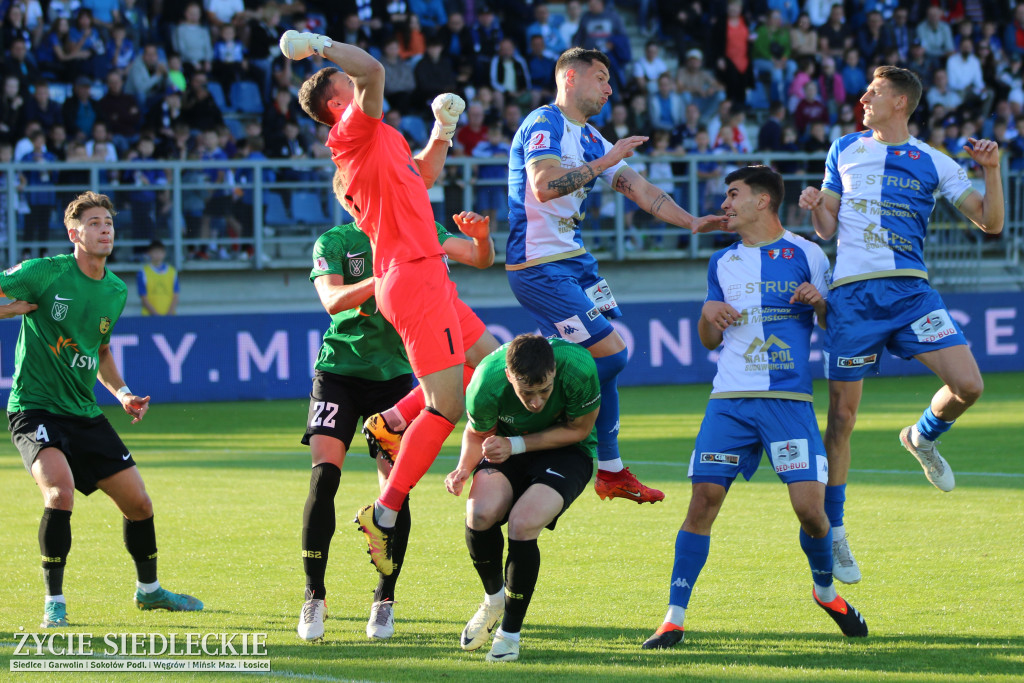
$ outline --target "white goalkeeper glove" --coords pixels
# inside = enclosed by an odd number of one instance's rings
[[[332,40],[328,37],[320,34],[305,32],[301,33],[294,30],[288,30],[280,37],[279,46],[284,56],[293,60],[301,60],[314,54],[323,57],[324,48],[332,45]]]
[[[431,106],[436,121],[432,133],[433,137],[447,141],[451,145],[459,118],[466,106],[464,100],[458,95],[451,93],[443,93],[434,99]]]

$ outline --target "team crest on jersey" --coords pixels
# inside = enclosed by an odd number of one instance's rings
[[[101,334],[107,334],[111,328],[112,322],[111,317],[104,316],[100,318],[99,329]]]
[[[351,275],[357,277],[362,275],[365,271],[365,258],[355,258],[349,260],[349,269]]]
[[[527,146],[527,151],[533,152],[531,151],[545,150],[550,148],[550,131],[538,130],[532,134],[529,142]]]
[[[905,150],[889,150],[889,154],[895,156],[899,157],[900,156],[905,156],[909,153]]]
[[[23,263],[19,263],[7,269],[2,273],[5,275],[10,275],[16,272],[21,269]]]
[[[320,271],[327,271],[329,268],[326,258],[321,256],[314,259],[314,269]]]
[[[794,248],[783,248],[782,251],[782,257],[788,260],[792,259],[794,255]]]
[[[919,151],[909,151],[908,153],[908,157],[912,160],[917,160],[919,159],[921,155]]]
[[[767,251],[769,255],[772,260],[775,260],[781,255],[782,251],[781,249],[771,249]]]
[[[68,305],[60,302],[54,302],[51,312],[51,317],[56,321],[62,321],[65,319],[69,309]]]

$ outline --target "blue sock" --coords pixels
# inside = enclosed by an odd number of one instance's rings
[[[833,584],[832,569],[833,565],[832,550],[832,532],[830,528],[826,536],[817,539],[810,537],[801,527],[799,536],[801,547],[808,559],[811,569],[813,582],[818,586],[827,587]]]
[[[846,484],[831,486],[826,486],[825,495],[825,511],[828,517],[831,527],[844,526],[844,511],[846,496]]]
[[[710,545],[710,536],[704,536],[680,530],[677,535],[675,547],[675,555],[670,592],[669,604],[687,608],[693,587],[708,557]],[[831,563],[831,554],[828,559]]]
[[[916,426],[921,436],[930,441],[934,441],[942,434],[946,432],[951,428],[955,421],[946,422],[935,416],[929,405],[924,411]]]
[[[596,422],[596,426],[598,438],[598,461],[614,460],[619,458],[618,442],[619,422],[619,399],[617,387],[617,376],[626,366],[628,354],[627,350],[623,350],[611,355],[594,359],[597,367],[601,392],[601,403]]]

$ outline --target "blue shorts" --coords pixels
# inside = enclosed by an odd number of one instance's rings
[[[728,489],[740,473],[749,481],[760,464],[762,450],[767,452],[770,463],[785,484],[803,481],[817,481],[825,485],[828,478],[828,463],[812,402],[772,398],[710,399],[691,457],[688,474],[693,483],[707,482],[721,485]]]
[[[859,281],[839,286],[829,293],[827,326],[824,345],[825,377],[831,380],[860,381],[869,370],[878,371],[884,349],[901,358],[909,359],[925,352],[966,344],[966,340],[960,328],[951,317],[940,296],[924,279],[915,277],[895,277]]]
[[[517,300],[536,321],[545,337],[555,335],[563,339],[589,348],[612,333],[615,329],[606,317],[621,317],[620,309],[616,306],[602,313],[585,290],[601,282],[595,258],[588,253],[579,256],[507,272],[510,286]]]

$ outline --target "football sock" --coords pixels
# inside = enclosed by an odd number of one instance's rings
[[[946,432],[951,428],[956,420],[947,422],[935,416],[929,405],[924,411],[916,426],[920,436],[930,441],[934,441],[942,434]]]
[[[422,477],[433,463],[446,439],[454,429],[455,425],[442,415],[430,407],[425,407],[411,424],[405,433],[396,463],[390,474],[385,488],[378,501],[384,507],[397,512],[411,489]]]
[[[831,528],[826,535],[820,538],[813,538],[801,528],[799,533],[800,545],[807,557],[811,569],[812,579],[816,587],[827,587],[832,586],[833,582],[832,570],[833,566],[832,549],[832,533]],[[821,592],[817,592],[820,598]]]
[[[388,428],[397,433],[403,432],[407,428],[408,422],[404,417],[397,405],[384,411],[381,414]],[[418,386],[413,391],[419,390]],[[403,397],[402,401],[406,400]]]
[[[620,472],[625,468],[621,459],[622,458],[616,457],[612,459],[599,461],[599,472],[604,472],[612,474]]]
[[[418,385],[397,403],[394,407],[382,413],[389,427],[394,431],[399,432],[405,430],[425,407],[425,400],[422,385]],[[464,364],[463,371],[463,392],[468,385],[475,369]]]
[[[503,627],[499,627],[497,630],[497,634],[502,636],[507,639],[516,642],[520,642],[520,635],[521,635],[519,631],[513,632],[509,632]]]
[[[392,556],[394,564],[394,572],[388,576],[379,574],[379,582],[374,594],[374,601],[395,601],[395,588],[406,552],[411,529],[411,511],[407,497],[398,513],[394,527],[392,545]]]
[[[669,604],[679,606],[685,609],[688,604],[693,587],[708,557],[710,548],[710,536],[704,536],[681,530],[677,534],[675,549],[675,557],[670,588]]]
[[[123,518],[123,536],[125,547],[132,557],[136,567],[137,581],[143,584],[150,584],[157,581],[157,547],[155,537],[154,519],[152,516],[144,520],[134,521]]]
[[[677,605],[669,605],[664,621],[671,624],[682,627],[684,623],[686,609]]]
[[[70,550],[72,540],[70,523],[71,511],[48,508],[44,508],[39,527],[38,537],[47,596],[62,596],[63,592],[62,588],[64,572],[67,556]]]
[[[45,599],[45,602],[55,602],[62,603],[66,604],[66,599],[63,594],[55,595],[50,595],[48,594]]]
[[[628,351],[624,349],[618,353],[594,359],[597,367],[601,392],[601,403],[596,422],[598,441],[598,469],[615,472],[622,469],[618,446],[619,418],[619,399],[617,387],[617,376],[627,365]],[[614,469],[616,460],[618,464],[618,470]]]
[[[330,545],[336,526],[336,517],[334,499],[340,483],[341,470],[333,463],[321,463],[312,468],[308,495],[303,512],[302,525],[302,555],[303,567],[306,578],[306,599],[316,599],[323,600],[325,596],[325,585],[324,580]]]
[[[835,600],[838,596],[834,583],[826,587],[821,586],[815,583],[813,586],[814,593],[821,602],[827,604]]]
[[[497,524],[486,530],[473,530],[467,525],[465,529],[465,538],[472,562],[480,577],[487,596],[501,594],[504,583],[502,571],[502,558],[504,550],[504,539],[500,525]]]
[[[379,500],[374,503],[374,522],[382,529],[392,530],[397,522],[398,511],[385,507]]]
[[[502,585],[497,593],[491,594],[485,592],[484,601],[488,606],[492,607],[503,606],[504,604],[504,586]]]
[[[844,526],[844,511],[846,496],[846,484],[839,485],[827,485],[825,491],[825,512],[829,519],[830,525],[834,528]]]
[[[151,583],[145,583],[137,581],[137,588],[144,593],[149,594],[153,593],[161,587],[159,581],[149,582]]]
[[[517,541],[509,538],[508,545],[509,549],[505,570],[506,577],[505,588],[505,610],[500,629],[507,633],[519,633],[536,585],[540,564],[540,555],[537,539]]]

